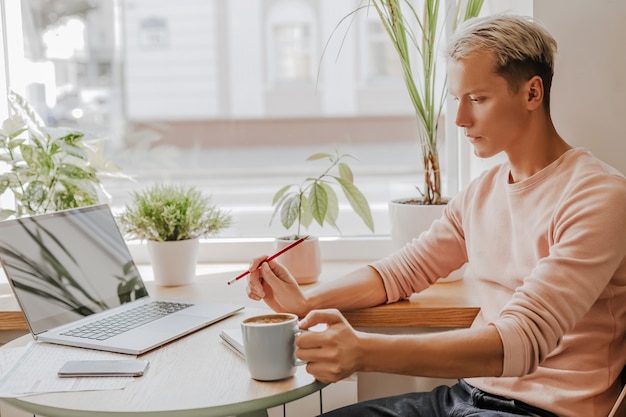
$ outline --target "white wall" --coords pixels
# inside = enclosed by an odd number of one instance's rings
[[[554,122],[561,135],[572,145],[586,147],[603,160],[626,174],[626,144],[623,121],[626,116],[626,49],[624,45],[626,38],[626,2],[622,0],[598,0],[593,2],[586,0],[534,0],[534,16],[546,25],[559,44],[553,89],[552,113]]]

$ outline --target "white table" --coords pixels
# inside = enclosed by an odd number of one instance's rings
[[[231,350],[219,337],[221,329],[238,327],[241,320],[248,316],[264,313],[265,309],[247,308],[240,313],[160,348],[139,356],[151,362],[144,376],[138,377],[123,390],[51,393],[3,400],[17,408],[46,417],[99,416],[118,417],[123,415],[142,416],[210,417],[215,416],[267,416],[266,409],[298,399],[322,389],[325,385],[317,381],[305,371],[304,367],[299,367],[295,376],[277,382],[258,382],[250,377],[243,358]],[[28,334],[5,345],[3,349],[27,344],[31,339]]]

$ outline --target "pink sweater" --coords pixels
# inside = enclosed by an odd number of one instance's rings
[[[570,151],[538,173],[520,183],[508,184],[509,166],[504,164],[485,172],[448,204],[441,219],[434,222],[430,230],[396,253],[371,265],[382,275],[389,303],[425,289],[439,278],[469,261],[468,277],[479,290],[482,310],[473,323],[475,328],[492,323],[499,331],[505,350],[502,377],[468,378],[467,382],[488,392],[521,400],[563,416],[606,417],[619,392],[618,377],[626,362],[626,179],[616,170],[601,162],[585,149],[577,148]]]

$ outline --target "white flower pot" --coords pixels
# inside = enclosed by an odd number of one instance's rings
[[[427,205],[406,203],[407,200],[412,200],[411,199],[398,199],[390,201],[388,206],[390,219],[392,244],[394,250],[400,249],[407,243],[429,228],[433,221],[440,217],[446,205]]]
[[[163,286],[177,286],[190,284],[195,280],[196,274],[196,269],[199,245],[199,238],[177,241],[147,241],[147,247],[151,259],[155,284]]]
[[[405,203],[410,198],[391,200],[388,206],[390,219],[392,244],[394,251],[401,248],[430,227],[433,222],[441,216],[446,204],[436,205],[426,205]],[[446,278],[442,278],[437,282],[449,282],[456,281],[462,278],[466,268],[465,264],[459,269],[451,273]]]

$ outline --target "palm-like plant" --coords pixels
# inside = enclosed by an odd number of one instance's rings
[[[418,124],[425,177],[423,190],[421,190],[423,204],[443,204],[441,192],[441,170],[437,142],[440,118],[445,101],[446,87],[446,80],[437,80],[437,52],[444,37],[444,29],[448,19],[454,19],[451,26],[455,29],[458,23],[478,15],[485,0],[455,0],[454,10],[445,9],[448,2],[437,0],[425,0],[421,12],[416,8],[411,0],[371,0],[364,8],[374,6],[395,48],[401,63],[403,78],[418,119]],[[439,18],[443,9],[444,15]]]

